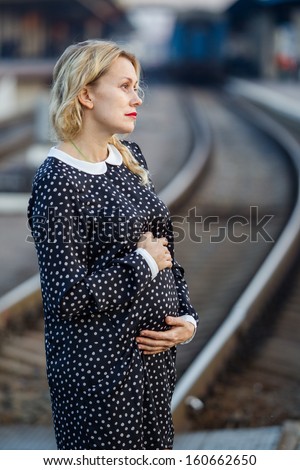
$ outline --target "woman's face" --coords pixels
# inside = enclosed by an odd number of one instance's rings
[[[124,134],[131,133],[134,129],[137,116],[137,108],[143,103],[137,93],[138,84],[136,72],[131,62],[126,57],[118,57],[113,63],[106,74],[93,84],[87,87],[92,104],[91,112],[89,115],[99,132],[107,134],[110,136],[114,134]]]

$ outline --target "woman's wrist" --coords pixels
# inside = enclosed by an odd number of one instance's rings
[[[190,323],[194,326],[194,331],[191,337],[187,340],[179,344],[186,344],[190,342],[194,337],[196,333],[197,326],[197,322],[196,321],[192,316],[188,314],[185,314],[181,316],[182,319]]]
[[[158,265],[157,264],[155,260],[152,256],[146,249],[140,247],[136,249],[136,253],[140,254],[144,258],[148,265],[151,271],[152,276],[152,280],[155,278],[159,271]]]

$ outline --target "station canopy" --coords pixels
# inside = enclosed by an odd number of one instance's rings
[[[261,3],[263,5],[268,5],[285,4],[290,4],[294,3],[296,4],[300,4],[300,0],[258,0],[258,3]]]
[[[261,8],[271,8],[269,9],[283,8],[296,5],[296,4],[300,5],[300,0],[238,0],[229,5],[228,10],[229,15],[233,16],[246,15],[250,12],[252,12]]]
[[[177,10],[181,10],[196,9],[203,10],[220,12],[224,11],[231,5],[238,0],[115,0],[115,3],[125,8],[138,7],[147,6],[156,7],[168,7],[173,8]]]

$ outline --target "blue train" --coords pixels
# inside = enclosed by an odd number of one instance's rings
[[[226,60],[227,23],[225,17],[198,11],[191,11],[178,14],[170,41],[169,46],[169,53],[168,70],[175,79],[187,82],[195,83],[216,80],[222,80],[225,74]]]

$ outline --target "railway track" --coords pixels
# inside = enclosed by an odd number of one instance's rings
[[[211,410],[208,404],[211,391],[216,378],[238,348],[237,337],[229,349],[221,352],[222,359],[215,353],[198,381],[182,386],[189,377],[189,368],[205,349],[253,278],[276,244],[292,212],[295,200],[296,184],[291,161],[285,149],[263,131],[251,125],[236,114],[214,94],[195,90],[190,93],[189,116],[193,124],[196,143],[192,157],[184,169],[186,179],[181,175],[160,193],[171,209],[178,238],[176,248],[178,260],[188,267],[187,276],[193,302],[200,314],[200,323],[196,337],[192,343],[178,348],[178,384],[173,407],[176,432],[199,428],[205,410],[200,415],[187,406],[187,396],[194,394],[205,402],[205,408]],[[2,341],[0,365],[0,422],[6,423],[51,424],[51,418],[45,372],[42,319],[40,297],[31,297],[31,305],[29,309],[26,294],[16,310],[13,302],[7,303],[0,316],[2,324]],[[209,119],[211,130],[206,125],[198,128],[203,119],[202,111],[205,107]],[[27,320],[20,323],[21,313],[27,308]],[[174,197],[181,185],[182,189],[181,198]],[[187,182],[190,175],[194,175],[193,184]],[[209,145],[213,136],[213,146]],[[262,227],[261,220],[266,221]]]
[[[284,427],[284,433],[278,445],[278,449],[299,449],[300,440],[299,435],[300,406],[299,387],[300,380],[299,367],[300,343],[300,266],[299,239],[299,188],[295,187],[295,201],[293,213],[289,218],[289,227],[286,231],[285,246],[282,242],[280,248],[285,254],[276,278],[276,272],[272,273],[274,285],[272,291],[268,290],[261,304],[256,307],[256,319],[239,333],[239,339],[231,356],[227,362],[220,361],[217,379],[206,384],[206,391],[202,388],[206,381],[202,376],[202,385],[197,396],[205,406],[187,410],[188,416],[181,428],[189,431],[213,429],[244,428],[257,428],[280,425]],[[277,131],[282,146],[293,155],[295,170],[299,181],[300,155],[298,126],[286,110],[278,111],[270,110],[264,105],[260,105],[258,109],[263,109],[288,130],[289,134],[272,124],[273,133]],[[257,110],[250,105],[250,112],[258,117]],[[245,100],[239,104],[245,107]],[[251,99],[246,93],[244,98]],[[267,119],[267,128],[271,124]],[[289,137],[294,135],[294,141]]]
[[[267,223],[267,231],[273,240],[278,240],[290,216],[295,203],[295,194],[297,183],[293,175],[292,161],[286,158],[292,151],[289,139],[283,139],[282,132],[275,128],[276,140],[269,133],[270,129],[260,115],[255,115],[256,126],[248,127],[248,121],[228,110],[233,108],[233,102],[227,103],[227,107],[220,112],[219,106],[211,102],[207,106],[210,113],[211,121],[215,123],[215,139],[214,168],[194,198],[191,205],[197,207],[203,216],[215,214],[219,215],[219,223],[203,234],[202,248],[197,251],[182,249],[183,264],[187,264],[189,250],[193,253],[190,268],[190,285],[197,291],[198,311],[202,312],[202,329],[200,324],[195,341],[185,348],[180,348],[178,360],[179,380],[174,398],[173,411],[177,433],[206,428],[200,424],[205,413],[209,414],[209,399],[213,385],[219,374],[225,369],[228,358],[233,357],[234,364],[238,346],[243,339],[243,331],[247,330],[260,312],[260,303],[264,303],[270,294],[270,288],[272,284],[276,286],[275,274],[280,277],[275,263],[267,277],[263,275],[268,269],[259,269],[264,262],[268,266],[268,254],[275,253],[275,246],[280,247],[279,243],[270,242],[265,234],[256,238],[255,233],[256,217],[249,217],[249,206],[254,207],[260,212],[259,220],[264,217],[273,216]],[[232,240],[232,229],[228,223],[235,213],[237,222],[242,224],[236,238]],[[195,411],[188,408],[191,395],[197,398]],[[232,128],[236,129],[240,142],[232,136]],[[224,234],[222,241],[217,240],[222,230]],[[231,393],[231,402],[235,407],[235,401]],[[216,234],[217,243],[211,239]],[[269,279],[274,270],[271,285]],[[187,363],[191,365],[185,373]],[[234,127],[232,120],[236,121]],[[244,238],[238,238],[242,234]]]

